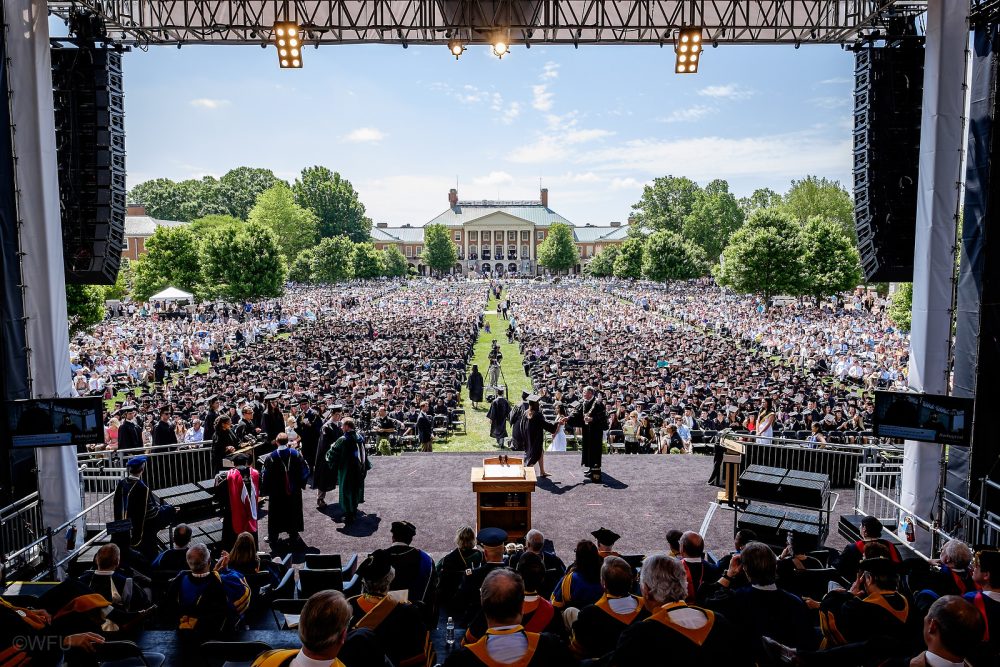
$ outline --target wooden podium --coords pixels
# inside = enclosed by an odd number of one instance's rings
[[[484,458],[483,467],[473,467],[471,473],[472,489],[476,493],[477,515],[476,532],[484,528],[500,528],[507,532],[509,541],[521,540],[531,528],[531,497],[536,485],[536,477],[533,467],[525,467],[521,457],[503,457]]]
[[[745,451],[745,444],[736,436],[729,434],[722,438],[721,445],[725,451],[723,458],[721,474],[724,480],[724,490],[719,492],[717,500],[720,504],[734,505],[737,501],[737,483],[740,472],[740,467]]]

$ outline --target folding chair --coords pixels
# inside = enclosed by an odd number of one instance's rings
[[[110,641],[97,646],[96,655],[98,663],[101,667],[159,667],[164,664],[166,658],[163,654],[153,652],[145,653],[133,641]]]

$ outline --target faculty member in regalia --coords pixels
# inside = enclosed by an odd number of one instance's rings
[[[357,519],[358,506],[364,502],[364,486],[367,473],[372,467],[364,444],[355,429],[355,421],[349,417],[342,420],[341,427],[344,433],[326,453],[326,462],[335,476],[339,491],[339,503],[344,514],[345,525],[353,523]]]
[[[238,535],[243,532],[249,532],[257,541],[258,521],[258,501],[260,493],[260,475],[258,471],[250,467],[247,455],[241,453],[233,457],[234,467],[219,473],[216,477],[216,498],[222,507],[223,523],[222,545],[226,549],[231,549]]]
[[[174,507],[160,501],[154,494],[142,478],[148,458],[144,456],[134,456],[126,464],[127,476],[118,482],[113,499],[115,521],[131,520],[131,530],[128,547],[151,559],[158,554],[157,531],[164,526],[174,511]]]
[[[282,432],[276,439],[278,447],[265,458],[261,480],[261,491],[269,497],[268,514],[268,538],[272,551],[277,547],[280,533],[285,532],[289,534],[291,546],[303,546],[300,534],[304,529],[302,491],[305,487],[309,474],[309,467],[297,450],[288,447],[288,436]]]

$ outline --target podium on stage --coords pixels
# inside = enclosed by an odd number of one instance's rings
[[[476,495],[477,513],[477,532],[484,528],[499,528],[505,530],[512,541],[522,539],[531,528],[531,496],[535,489],[536,479],[533,467],[525,467],[523,458],[510,456],[485,457],[482,467],[473,467],[471,473],[472,488]]]

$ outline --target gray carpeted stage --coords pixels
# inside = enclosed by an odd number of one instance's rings
[[[698,530],[719,489],[707,484],[713,459],[702,455],[616,455],[603,457],[604,485],[584,481],[579,452],[545,455],[546,469],[553,477],[541,480],[534,494],[532,525],[553,541],[558,552],[571,561],[574,544],[602,525],[623,535],[615,548],[624,555],[664,551],[667,529]],[[409,520],[419,529],[413,544],[438,557],[453,548],[454,533],[462,524],[475,525],[475,497],[470,484],[470,468],[481,464],[485,453],[426,454],[414,453],[397,456],[372,458],[373,467],[367,479],[366,499],[357,522],[345,530],[335,491],[327,496],[328,506],[322,510],[315,508],[315,491],[307,490],[304,497],[307,545],[324,553],[365,553],[391,544],[390,525],[395,520]],[[706,546],[720,556],[732,548],[733,512],[719,508],[706,534]],[[845,543],[835,532],[840,513],[849,513],[853,504],[853,490],[842,491],[831,521],[831,535],[826,545],[839,548]],[[266,535],[266,527],[262,526],[259,534]]]

